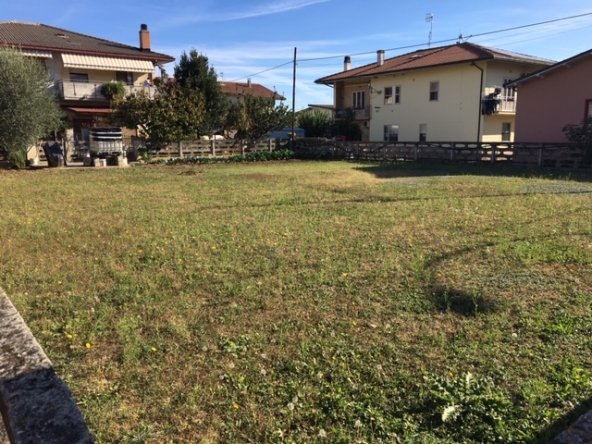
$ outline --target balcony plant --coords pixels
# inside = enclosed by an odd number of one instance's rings
[[[107,99],[112,100],[117,96],[122,97],[124,96],[126,91],[123,83],[118,81],[116,82],[113,81],[106,83],[101,86],[101,94],[107,98]]]

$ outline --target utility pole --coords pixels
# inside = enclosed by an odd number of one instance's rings
[[[294,50],[293,71],[293,85],[292,92],[293,96],[292,101],[292,126],[291,131],[292,135],[291,140],[291,150],[294,150],[295,146],[295,105],[296,83],[296,76],[297,54],[297,49],[295,46]]]

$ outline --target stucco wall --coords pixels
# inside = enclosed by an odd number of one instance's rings
[[[567,124],[580,124],[585,117],[587,100],[592,100],[592,55],[573,62],[570,67],[561,67],[547,73],[541,78],[535,78],[522,84],[518,89],[519,99],[517,103],[516,126],[515,141],[520,142],[544,142],[553,143],[566,141],[562,129]]]
[[[472,65],[462,65],[387,75],[372,79],[372,89],[381,93],[372,93],[372,104],[370,127],[370,141],[383,141],[384,125],[399,124],[399,140],[406,141],[419,140],[419,124],[427,124],[427,141],[462,141],[476,140],[479,114],[479,101],[480,71]],[[389,87],[401,86],[400,104],[384,105],[384,88]],[[439,96],[437,101],[430,101],[430,82],[439,81]]]

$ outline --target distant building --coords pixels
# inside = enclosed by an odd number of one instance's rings
[[[516,116],[516,142],[546,142],[550,143],[565,142],[565,136],[561,128],[568,124],[581,124],[584,119],[592,116],[592,49],[552,65],[517,80],[511,84],[519,91],[520,99]]]
[[[232,102],[237,101],[239,97],[247,95],[252,95],[256,97],[262,97],[282,101],[286,98],[275,91],[269,89],[261,84],[253,83],[248,78],[247,82],[233,82],[219,81],[223,93],[227,94]]]
[[[351,119],[361,127],[363,141],[477,141],[488,142],[513,140],[517,96],[513,88],[505,88],[506,84],[526,74],[531,73],[554,63],[553,61],[464,42],[452,45],[420,50],[386,59],[384,51],[377,51],[377,62],[352,69],[350,56],[345,57],[343,71],[316,80],[315,83],[328,85],[334,88],[335,119]]]

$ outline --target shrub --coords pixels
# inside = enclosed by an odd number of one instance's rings
[[[112,100],[116,97],[122,97],[126,94],[125,87],[122,82],[112,82],[114,81],[103,84],[101,87],[101,92],[104,96],[110,100]]]

